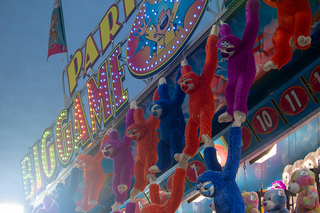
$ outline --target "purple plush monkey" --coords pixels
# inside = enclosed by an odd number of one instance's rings
[[[246,6],[246,24],[242,39],[240,39],[232,34],[231,27],[226,24],[222,24],[220,28],[220,33],[221,37],[217,45],[221,53],[221,57],[228,58],[227,72],[228,76],[228,84],[225,91],[225,96],[228,106],[228,108],[225,113],[221,114],[218,118],[219,123],[230,122],[241,116],[241,122],[245,121],[247,113],[247,102],[249,90],[254,80],[256,72],[255,59],[254,61],[253,49],[259,28],[259,4],[258,0],[248,0]]]
[[[113,191],[115,195],[115,202],[112,206],[112,211],[120,211],[119,206],[123,204],[127,197],[127,193],[131,186],[131,179],[134,174],[133,170],[134,166],[134,161],[133,156],[130,150],[130,147],[133,141],[125,134],[120,142],[119,139],[118,133],[115,129],[111,129],[107,130],[110,131],[109,135],[109,139],[105,141],[101,147],[101,150],[104,156],[108,158],[113,159],[113,165],[114,177],[112,187]],[[130,108],[126,116],[126,129],[134,123],[134,110],[131,106],[133,105],[130,103]]]

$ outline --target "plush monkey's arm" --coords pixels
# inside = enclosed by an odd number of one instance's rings
[[[213,35],[209,35],[206,46],[206,55],[205,64],[203,70],[201,74],[201,79],[205,84],[210,85],[212,80],[217,66],[218,58],[218,49],[216,45],[217,45],[219,38],[219,36]]]
[[[215,171],[222,171],[221,165],[219,163],[217,159],[216,153],[216,149],[213,147],[208,147],[204,149],[204,157],[205,163],[208,169],[208,170]]]
[[[171,99],[169,95],[168,89],[168,85],[165,83],[164,83],[160,85],[159,84],[158,91],[160,99],[162,99],[166,100],[171,101]]]
[[[147,122],[147,126],[150,126],[151,129],[156,129],[158,128],[160,124],[160,120],[155,117],[151,114],[149,118],[148,118],[146,122]],[[152,102],[153,100],[153,102],[160,99],[158,91],[158,88],[157,88],[154,93],[153,98]]]
[[[181,74],[181,66],[178,70],[176,78],[176,87],[174,95],[172,102],[172,105],[175,106],[180,107],[180,109],[182,105],[186,95],[181,89],[180,85],[178,83],[179,78],[180,80]]]
[[[263,0],[267,5],[273,7],[273,8],[277,8],[277,3],[276,3],[271,0]]]
[[[223,173],[223,178],[231,180],[235,180],[238,170],[240,162],[241,152],[241,142],[242,132],[241,127],[231,127],[229,130],[228,141],[229,147],[227,160],[225,166]]]
[[[50,213],[59,213],[59,208],[55,201],[52,201],[52,204],[50,208]]]
[[[104,159],[104,155],[103,154],[100,150],[101,150],[102,146],[103,145],[105,141],[103,139],[100,144],[100,148],[96,154],[95,155],[94,157],[93,155],[92,161],[96,162],[94,163],[99,163]],[[114,131],[110,133],[109,134],[109,138],[107,140],[112,137],[116,137],[116,140],[119,140],[118,135],[119,134],[115,131]],[[104,138],[106,137],[105,135]]]
[[[144,114],[144,110],[141,108],[139,107],[135,109],[134,114],[134,120],[136,124],[139,123],[144,123],[145,121]]]
[[[244,31],[244,33],[242,39],[242,43],[248,48],[252,49],[255,43],[256,38],[259,30],[259,1],[257,0],[248,0],[246,6],[246,25]]]
[[[134,115],[135,109],[129,109],[126,116],[126,128],[127,130],[129,126],[133,124],[134,124]],[[130,138],[126,136],[126,132],[125,132],[122,139],[122,143],[126,144],[125,145],[125,147],[130,147],[132,143],[132,142],[131,138]]]
[[[173,188],[170,196],[168,200],[165,205],[164,212],[173,213],[178,209],[182,200],[184,191],[184,179],[186,175],[186,170],[183,169],[178,167],[179,168],[176,168],[173,178],[172,184]]]
[[[75,194],[78,187],[78,178],[80,170],[81,169],[79,169],[75,167],[75,168],[72,169],[70,177],[69,186],[68,185],[66,196],[67,198],[74,197]],[[99,151],[97,151],[101,153],[103,152]]]
[[[161,201],[159,192],[160,188],[158,184],[152,183],[154,184],[150,184],[149,188],[149,192],[152,205],[153,204],[157,204],[162,205],[162,202]]]

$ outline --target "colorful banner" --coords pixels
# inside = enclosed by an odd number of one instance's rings
[[[48,52],[48,53],[47,59],[52,55],[60,53],[67,52],[67,48],[66,41],[64,25],[62,7],[61,0],[54,0],[54,4],[51,19],[49,35]]]

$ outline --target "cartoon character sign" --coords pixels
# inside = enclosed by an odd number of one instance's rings
[[[127,62],[130,73],[135,77],[141,79],[154,75],[162,69],[159,69],[172,59],[187,42],[196,28],[197,24],[201,18],[207,3],[207,0],[190,0],[186,1],[158,0],[149,0],[147,1],[143,1],[129,34],[127,50]]]

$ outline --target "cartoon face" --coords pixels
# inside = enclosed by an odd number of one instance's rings
[[[151,112],[153,115],[155,117],[159,119],[161,117],[162,113],[162,107],[158,104],[154,104],[151,108]]]
[[[210,181],[209,181],[202,183],[203,182],[198,183],[196,187],[196,191],[197,189],[200,193],[202,195],[206,197],[212,197],[214,193],[214,184]]]
[[[182,90],[182,91],[186,93],[192,90],[194,86],[194,82],[193,79],[189,78],[185,78],[187,79],[180,79],[178,82]]]
[[[76,158],[75,161],[76,167],[83,170],[84,169],[87,167],[86,163],[84,163],[86,162],[78,158]]]
[[[228,58],[234,55],[236,49],[234,45],[230,44],[229,41],[222,41],[221,43],[221,47],[219,47],[219,49],[220,53],[223,58]]]
[[[159,35],[164,35],[169,27],[170,25],[170,23],[173,17],[173,12],[172,14],[169,8],[164,11],[163,9],[162,11],[159,15],[158,20],[158,22],[156,26],[156,30],[157,30],[154,36],[155,37],[157,37]]]
[[[101,150],[104,156],[108,158],[109,156],[110,158],[113,152],[113,146],[109,143],[105,143],[103,146],[103,148]]]
[[[128,137],[132,139],[130,140],[137,141],[140,137],[140,133],[139,129],[134,129],[132,130],[128,130],[126,134],[127,136]]]

